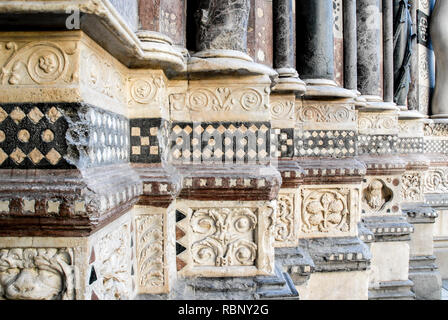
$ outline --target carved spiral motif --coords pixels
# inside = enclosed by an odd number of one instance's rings
[[[242,265],[253,265],[254,261],[256,257],[257,246],[254,243],[243,240],[239,240],[241,241],[237,241],[234,245],[235,250],[230,250],[231,252],[234,251],[234,256],[237,262]]]
[[[139,103],[144,104],[148,103],[153,99],[155,94],[155,90],[151,84],[147,80],[139,79],[132,83],[131,88],[131,95],[133,99],[134,100]]]
[[[199,89],[194,91],[190,94],[190,95],[188,99],[189,104],[189,108],[194,111],[200,111],[206,109],[208,109],[210,105],[210,98],[213,94],[213,93],[206,89]]]
[[[443,191],[444,183],[444,176],[443,171],[438,170],[436,171],[429,171],[425,179],[425,192],[430,192]]]
[[[242,108],[248,111],[253,110],[261,105],[263,101],[263,98],[261,94],[257,91],[253,89],[249,89],[243,93],[240,100]]]
[[[271,113],[274,119],[285,119],[290,118],[291,113],[294,105],[292,102],[288,102],[284,103],[280,102],[275,102],[271,104]]]
[[[59,48],[54,45],[46,45],[42,44],[36,46],[34,52],[30,56],[28,60],[27,70],[31,78],[38,84],[46,84],[54,82],[64,75],[68,65],[65,53]]]

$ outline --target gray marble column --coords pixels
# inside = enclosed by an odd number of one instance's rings
[[[250,0],[200,0],[199,9],[196,13],[196,19],[198,27],[197,36],[196,47],[198,51],[211,50],[235,50],[245,52],[247,51],[247,31],[250,8]]]
[[[344,16],[344,84],[345,88],[352,90],[357,90],[357,46],[356,5],[356,0],[344,0],[343,4]]]
[[[294,56],[294,31],[292,6],[293,6],[292,0],[273,0],[274,36],[274,68],[278,69],[281,68],[288,68],[295,69]]]
[[[276,91],[294,91],[297,93],[304,93],[306,89],[305,83],[300,79],[295,68],[295,49],[294,42],[295,32],[294,25],[293,0],[273,0],[273,15],[274,45],[274,67],[279,75],[279,80],[277,84],[273,89]]]
[[[358,58],[358,89],[364,96],[371,96],[382,97],[381,82],[381,36],[380,13],[380,0],[357,0],[357,32],[358,44],[357,48]]]
[[[436,65],[436,81],[435,90],[432,99],[431,111],[433,118],[448,118],[448,0],[438,0],[435,5],[431,20],[431,37],[435,55]]]
[[[393,5],[393,0],[383,0],[383,82],[384,86],[383,99],[386,102],[393,102],[394,98],[394,34],[393,29],[394,31],[393,12],[394,14]]]
[[[334,21],[333,14],[333,2],[330,0],[301,0],[297,2],[296,14],[297,34],[297,70],[303,79],[321,79],[334,80],[335,73],[334,66],[334,46],[333,25]]]

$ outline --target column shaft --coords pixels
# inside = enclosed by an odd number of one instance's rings
[[[197,19],[198,29],[196,46],[198,51],[216,49],[239,50],[237,51],[247,52],[247,31],[250,8],[250,0],[201,0],[197,14]]]
[[[273,0],[274,34],[274,68],[294,68],[294,41],[293,16],[292,7],[293,5],[292,0]]]
[[[357,52],[356,9],[356,0],[344,0],[343,4],[344,24],[344,84],[345,88],[352,90],[357,90]]]
[[[297,17],[296,21],[297,25],[297,70],[303,79],[323,79],[334,80],[334,54],[333,15],[332,0],[303,0],[297,2]]]
[[[358,44],[357,48],[358,60],[358,89],[363,95],[382,96],[381,83],[381,34],[379,0],[357,0],[357,32]]]
[[[392,0],[383,0],[383,85],[384,83],[383,100],[386,102],[393,102],[394,96],[394,49],[393,18],[393,7]]]

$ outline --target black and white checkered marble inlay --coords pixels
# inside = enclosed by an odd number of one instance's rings
[[[357,135],[355,131],[347,130],[314,130],[312,131],[296,131],[297,133],[295,139],[295,155],[299,157],[330,157],[335,158],[348,157],[357,155],[357,144],[356,146]]]
[[[297,135],[296,130],[292,128],[284,128],[280,129],[276,128],[271,130],[271,149],[272,153],[271,156],[274,157],[286,158],[290,158],[294,157],[294,136]]]
[[[83,103],[25,103],[21,104],[0,104],[0,168],[43,169],[65,169],[77,167],[88,167],[128,161],[129,147],[129,131],[127,118]]]
[[[448,140],[430,139],[424,139],[424,152],[427,153],[441,153],[448,154]]]
[[[395,153],[396,151],[396,145],[398,140],[398,136],[386,135],[360,135],[358,138],[358,153],[361,155],[366,154],[381,155]]]
[[[424,145],[423,138],[421,137],[408,137],[406,138],[398,138],[395,150],[399,153],[423,153],[424,151]]]
[[[139,119],[130,119],[131,162],[132,163],[157,163],[161,162],[161,153],[162,151],[160,141],[162,139],[168,139],[169,122],[160,118],[143,118]],[[168,142],[166,141],[161,144],[168,144]]]
[[[212,123],[208,122],[192,123],[188,122],[175,122],[171,124],[170,147],[169,152],[172,160],[179,163],[200,162],[265,162],[269,160],[270,144],[270,124],[265,122],[256,122],[252,123],[242,122],[216,122]]]

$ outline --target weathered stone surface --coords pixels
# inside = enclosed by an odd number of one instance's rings
[[[247,29],[250,7],[250,0],[227,0],[223,1],[211,0],[201,0],[196,17],[198,26],[198,30],[196,46],[197,50],[223,49],[234,50],[245,52],[247,51]]]

